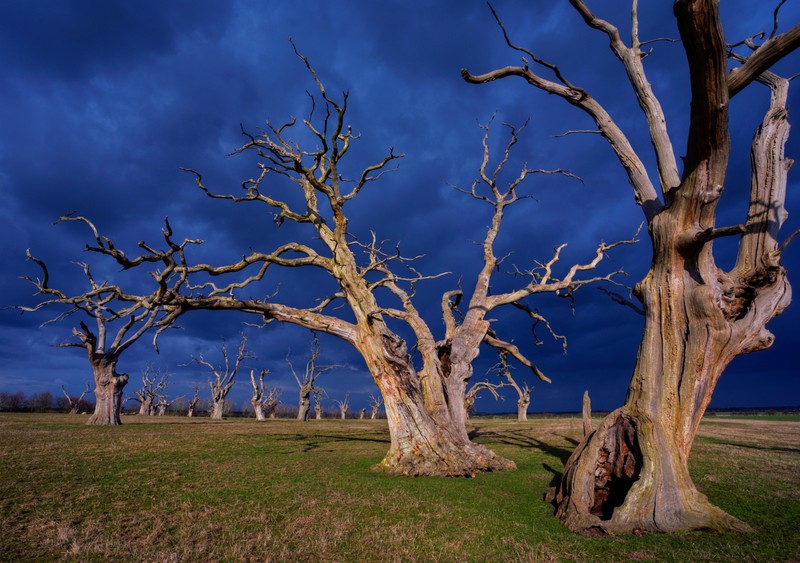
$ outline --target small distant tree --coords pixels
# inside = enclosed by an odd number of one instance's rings
[[[531,400],[531,394],[532,388],[529,388],[527,382],[523,380],[522,386],[518,385],[511,373],[511,367],[507,360],[507,354],[501,351],[498,371],[499,375],[508,382],[503,386],[510,386],[515,390],[518,396],[517,407],[517,421],[527,421],[527,413]]]
[[[308,420],[310,408],[310,396],[315,390],[316,380],[323,373],[339,366],[331,365],[325,365],[321,366],[317,364],[320,352],[320,347],[318,338],[314,336],[311,346],[311,354],[302,377],[298,375],[291,362],[289,354],[287,354],[286,361],[295,380],[299,387],[299,406],[297,419],[305,421]]]
[[[343,401],[336,401],[339,407],[340,413],[340,419],[347,419],[347,413],[349,409],[349,393],[347,393]]]
[[[168,401],[166,395],[159,395],[155,404],[155,411],[158,416],[164,416],[169,408],[176,402],[183,398],[183,396],[174,398],[172,401]]]
[[[315,400],[315,419],[319,420],[323,419],[324,411],[322,400],[326,395],[325,389],[317,388],[312,392]]]
[[[172,374],[166,373],[162,374],[160,370],[155,370],[151,365],[147,365],[142,371],[142,387],[137,391],[133,392],[134,396],[128,399],[140,403],[139,415],[143,415],[152,416],[156,414],[156,405],[160,390],[163,391],[169,386],[169,380]]]
[[[61,389],[66,399],[68,412],[70,414],[78,414],[80,408],[86,405],[82,402],[84,397],[90,390],[90,386],[87,382],[86,388],[79,397],[75,398],[67,393],[63,384],[61,385]]]
[[[373,394],[370,394],[370,419],[376,419],[378,415],[380,408],[382,404],[382,400],[381,396],[377,397]]]
[[[488,381],[479,381],[472,385],[465,394],[465,410],[468,417],[475,413],[475,409],[474,404],[480,392],[485,390],[490,392],[496,400],[504,400],[503,396],[496,391],[506,385],[503,383],[495,384]]]
[[[281,393],[279,388],[275,387],[266,387],[263,380],[270,370],[262,369],[257,381],[254,370],[250,370],[250,377],[253,388],[253,393],[251,397],[251,403],[256,419],[262,421],[268,418],[274,418],[279,398]]]
[[[365,418],[366,410],[368,409],[364,408],[359,409],[358,418],[359,420],[363,420]]]
[[[207,367],[213,373],[213,378],[209,379],[209,385],[211,392],[211,419],[222,419],[224,414],[228,414],[233,407],[229,405],[226,413],[226,397],[234,384],[236,375],[243,360],[255,357],[246,349],[247,336],[242,333],[235,360],[231,365],[225,341],[222,342],[221,351],[224,361],[223,365],[217,367],[205,360],[203,356],[195,357],[190,361]]]
[[[199,384],[195,383],[193,385],[194,394],[191,400],[188,401],[187,406],[187,417],[193,417],[196,409],[200,400],[199,388],[200,388]]]

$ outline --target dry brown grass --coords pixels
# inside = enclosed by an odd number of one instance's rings
[[[581,424],[578,418],[536,419],[524,424],[506,420],[475,420],[476,440],[517,461],[518,471],[471,479],[401,479],[367,471],[389,448],[385,421],[212,421],[202,419],[130,417],[121,428],[90,428],[68,415],[0,415],[0,561],[479,561],[799,560],[798,535],[800,422],[713,420],[702,425],[691,466],[697,484],[718,504],[754,525],[758,533],[752,537],[700,534],[602,539],[571,535],[558,524],[543,497],[581,433]]]

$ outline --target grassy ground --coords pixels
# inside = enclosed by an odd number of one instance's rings
[[[118,428],[86,427],[83,417],[3,414],[0,423],[0,561],[238,561],[772,561],[800,561],[800,422],[763,419],[711,419],[704,423],[693,453],[692,471],[696,484],[718,505],[752,525],[756,532],[748,535],[700,533],[594,538],[570,534],[557,523],[543,497],[580,435],[580,419],[537,419],[524,424],[499,420],[476,421],[477,440],[517,462],[518,471],[466,479],[404,479],[368,472],[388,449],[388,433],[384,421],[211,421],[204,419],[130,417]]]

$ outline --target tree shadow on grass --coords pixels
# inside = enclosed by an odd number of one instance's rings
[[[273,437],[286,442],[302,444],[301,449],[292,451],[286,453],[307,453],[313,451],[327,451],[332,452],[336,450],[322,449],[324,447],[332,444],[354,442],[390,444],[390,440],[383,438],[368,438],[352,435],[343,435],[339,434],[335,435],[317,434],[312,435],[298,434],[288,434]]]
[[[476,428],[470,434],[470,438],[480,437],[490,439],[500,443],[526,449],[536,449],[558,458],[564,464],[572,453],[572,449],[552,444],[526,434],[524,430],[484,431]],[[579,442],[567,436],[557,436],[573,446],[577,446]]]
[[[720,445],[730,446],[749,449],[753,449],[763,451],[778,452],[782,452],[796,454],[800,454],[800,448],[788,446],[768,445],[764,445],[758,444],[737,442],[725,440],[714,439],[712,443]]]

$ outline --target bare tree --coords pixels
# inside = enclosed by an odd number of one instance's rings
[[[257,137],[244,133],[248,141],[234,153],[253,152],[259,159],[257,177],[244,182],[242,195],[217,194],[205,187],[200,174],[194,171],[199,188],[211,198],[267,205],[273,212],[276,225],[296,224],[313,230],[314,245],[289,242],[268,253],[253,251],[235,263],[222,266],[199,264],[187,268],[187,275],[200,280],[192,285],[192,293],[174,304],[182,310],[237,310],[262,315],[266,323],[275,319],[339,337],[359,350],[383,397],[392,441],[390,449],[378,469],[401,475],[473,475],[479,471],[494,471],[515,468],[513,463],[470,441],[465,424],[464,396],[474,361],[482,344],[507,351],[541,378],[547,379],[513,342],[500,339],[491,329],[487,313],[501,306],[517,304],[536,293],[549,293],[569,296],[586,283],[610,279],[613,274],[581,280],[586,271],[594,269],[615,244],[601,244],[591,259],[557,274],[564,246],[559,246],[552,257],[538,267],[518,269],[520,285],[514,292],[489,295],[490,278],[502,261],[494,255],[494,245],[505,210],[522,199],[516,191],[525,178],[542,173],[569,175],[563,171],[532,170],[525,167],[505,189],[498,185],[496,172],[504,166],[506,158],[490,173],[486,145],[479,180],[468,193],[491,208],[493,217],[483,245],[484,263],[477,278],[467,314],[459,322],[453,313],[463,293],[460,289],[448,292],[442,299],[446,328],[445,338],[439,342],[413,303],[418,283],[433,277],[415,270],[412,258],[404,257],[397,248],[387,249],[374,233],[367,243],[356,240],[348,230],[347,204],[386,172],[390,164],[403,156],[390,151],[381,161],[348,175],[346,158],[352,143],[357,137],[346,122],[347,93],[338,102],[329,95],[306,58],[299,54],[313,77],[324,104],[320,113],[312,96],[309,117],[301,122],[306,134],[312,135],[314,148],[303,148],[290,137],[298,123],[295,119],[278,126],[269,124],[266,132]],[[275,299],[238,298],[235,292],[261,281],[275,267],[311,268],[328,274],[338,289],[307,308],[284,304]],[[268,182],[274,178],[294,181],[304,201],[299,207],[274,197]],[[405,323],[413,334],[420,367],[416,367],[406,341],[390,328],[390,319]],[[234,274],[244,276],[235,281],[218,284],[204,280]],[[348,306],[339,317],[327,307],[340,299]],[[518,130],[512,127],[506,155],[517,139]],[[535,322],[547,322],[531,310],[526,311]]]
[[[365,417],[367,408],[361,408],[359,411],[358,418],[359,420],[363,420]]]
[[[141,241],[138,246],[145,252],[133,259],[116,247],[108,237],[101,236],[93,223],[86,218],[70,214],[61,217],[58,222],[76,221],[84,223],[92,230],[97,246],[87,245],[86,251],[111,257],[126,270],[134,269],[144,264],[158,264],[159,268],[148,272],[156,286],[151,293],[138,295],[126,292],[123,288],[108,281],[96,282],[87,263],[80,264],[90,287],[85,293],[70,295],[49,285],[49,272],[44,262],[27,253],[28,259],[36,263],[42,270],[42,279],[24,278],[36,287],[37,291],[46,298],[34,307],[17,307],[23,312],[33,312],[46,307],[65,306],[67,310],[45,324],[59,321],[78,312],[94,321],[95,328],[91,329],[82,319],[72,331],[79,341],[60,345],[85,348],[94,374],[96,403],[94,412],[87,423],[91,425],[119,425],[123,390],[128,381],[128,375],[117,373],[116,368],[121,354],[148,331],[154,329],[153,345],[158,351],[157,340],[160,333],[171,326],[180,314],[180,309],[172,308],[167,312],[162,305],[170,300],[185,282],[185,274],[177,275],[176,268],[181,263],[186,245],[201,242],[187,239],[178,245],[171,239],[172,231],[167,219],[162,233],[169,249],[161,251]]]
[[[326,365],[321,366],[316,363],[320,353],[319,341],[315,335],[311,345],[311,354],[302,377],[298,375],[291,362],[287,352],[286,361],[295,380],[299,387],[299,406],[297,418],[299,420],[307,421],[309,416],[310,406],[310,397],[316,388],[315,386],[317,378],[323,373],[340,366],[332,365]]]
[[[134,396],[129,399],[138,402],[140,406],[138,414],[151,416],[156,414],[156,399],[160,396],[159,392],[164,390],[168,387],[171,374],[167,373],[162,374],[159,370],[154,370],[151,365],[147,365],[142,371],[142,387],[137,391],[133,392]]]
[[[349,393],[347,393],[344,398],[345,399],[340,401],[338,400],[336,401],[339,407],[340,415],[340,419],[347,419],[347,413],[349,409]]]
[[[517,383],[513,377],[511,371],[511,367],[508,362],[508,353],[504,351],[500,351],[500,361],[498,365],[498,373],[500,377],[504,378],[507,382],[506,386],[512,387],[516,392],[518,397],[517,406],[517,420],[523,422],[528,420],[527,413],[531,400],[531,389],[524,379],[521,388]]]
[[[568,462],[557,498],[559,518],[573,531],[594,528],[611,532],[664,531],[695,529],[747,529],[746,525],[709,503],[693,484],[688,469],[688,458],[696,432],[723,369],[738,355],[769,348],[774,339],[765,324],[789,305],[791,292],[780,257],[792,235],[782,243],[777,236],[787,214],[784,208],[788,170],[792,162],[783,155],[789,129],[786,104],[789,81],[769,71],[772,65],[800,45],[800,24],[778,35],[778,9],[772,32],[754,35],[732,46],[727,45],[720,20],[718,0],[675,0],[674,11],[689,70],[691,85],[690,125],[681,172],[668,133],[665,115],[646,75],[637,15],[638,1],[633,0],[631,42],[627,44],[617,27],[593,14],[584,0],[569,0],[584,22],[607,37],[612,53],[621,62],[644,115],[658,172],[658,186],[649,177],[645,161],[633,148],[621,126],[589,92],[571,82],[557,66],[512,43],[499,18],[508,46],[524,54],[524,66],[509,66],[480,75],[461,72],[469,83],[484,83],[514,75],[584,111],[594,120],[601,136],[610,144],[628,177],[647,224],[654,255],[649,273],[634,289],[645,313],[645,328],[625,405],[609,414],[579,446]],[[746,220],[740,225],[717,227],[715,221],[730,156],[730,99],[754,82],[764,85],[770,102],[751,145],[752,178]],[[712,244],[719,237],[738,237],[739,247],[735,265],[727,271],[716,264]]]
[[[222,419],[225,413],[226,398],[235,382],[235,377],[243,360],[255,357],[246,349],[247,336],[242,333],[235,360],[232,366],[224,339],[220,348],[224,361],[222,365],[216,366],[204,359],[202,355],[191,359],[190,363],[193,362],[204,366],[211,370],[213,377],[209,379],[209,385],[211,392],[211,419]]]
[[[488,381],[480,381],[473,384],[466,393],[464,401],[466,414],[468,418],[475,412],[475,408],[474,404],[478,397],[478,394],[482,391],[487,391],[491,393],[496,400],[504,400],[503,396],[497,390],[507,385],[504,383],[495,384]]]
[[[198,404],[200,400],[200,396],[199,392],[200,386],[196,383],[192,385],[194,392],[192,399],[188,401],[187,406],[187,417],[193,417]]]
[[[320,421],[323,417],[323,407],[322,400],[326,395],[325,391],[320,388],[316,388],[312,393],[314,397],[315,401],[314,410],[315,408],[315,418]]]
[[[377,419],[380,408],[383,402],[380,396],[376,397],[374,394],[370,394],[370,419]]]
[[[177,401],[183,399],[183,396],[176,397],[172,401],[168,401],[166,395],[159,395],[155,404],[155,411],[158,416],[164,416],[169,408]]]
[[[80,408],[84,397],[90,390],[90,386],[88,382],[86,388],[82,393],[77,399],[71,396],[67,393],[63,384],[61,385],[61,389],[63,393],[66,398],[68,410],[69,414],[78,414]]]
[[[266,387],[264,384],[264,379],[269,370],[263,369],[260,373],[258,381],[256,381],[254,370],[250,370],[250,377],[253,388],[253,393],[251,397],[251,404],[258,421],[263,421],[268,418],[274,418],[275,409],[276,409],[280,395],[280,390],[276,387]]]
[[[264,412],[268,419],[275,419],[277,416],[277,408],[279,404],[279,400],[281,395],[281,390],[277,387],[274,386],[267,389],[268,392],[263,400]]]

